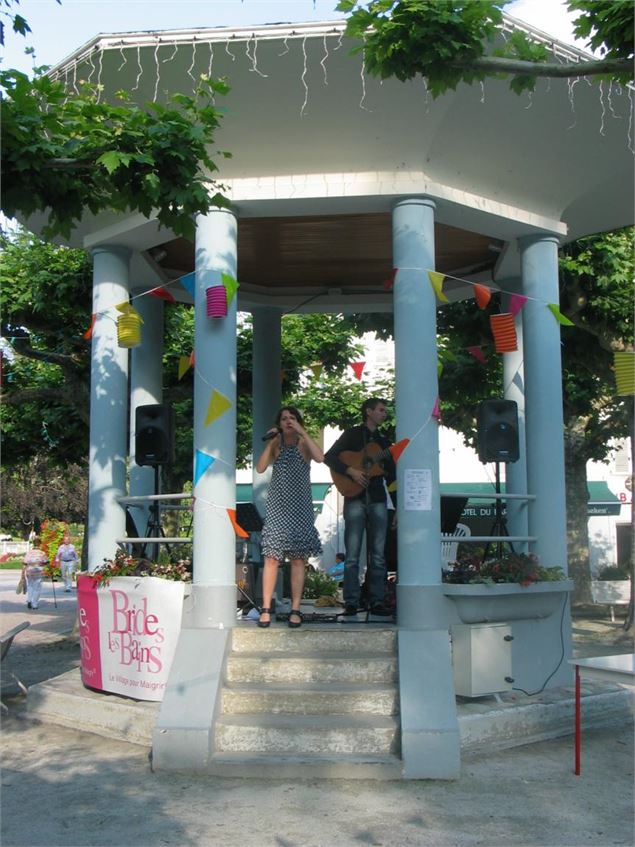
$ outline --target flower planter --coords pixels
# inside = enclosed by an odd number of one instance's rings
[[[482,584],[443,584],[443,593],[454,602],[462,623],[492,623],[547,618],[562,608],[563,602],[567,593],[573,591],[573,581],[568,579],[554,582],[538,582],[528,586],[522,586],[516,583]]]

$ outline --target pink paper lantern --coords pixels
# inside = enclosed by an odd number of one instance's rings
[[[217,286],[212,286],[206,289],[207,309],[207,317],[212,318],[218,318],[227,316],[227,295],[225,287],[222,285]]]

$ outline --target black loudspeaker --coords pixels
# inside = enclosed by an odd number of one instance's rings
[[[135,463],[141,467],[145,465],[154,466],[169,464],[174,461],[174,419],[173,410],[165,405],[157,404],[136,407],[135,417]]]
[[[481,462],[497,462],[512,463],[518,461],[519,456],[518,416],[516,401],[492,399],[484,401],[479,405],[477,420],[478,455]]]

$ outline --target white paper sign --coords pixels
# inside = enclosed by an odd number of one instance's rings
[[[432,473],[430,469],[405,469],[404,486],[405,491],[404,506],[405,510],[410,511],[431,511],[432,483]]]

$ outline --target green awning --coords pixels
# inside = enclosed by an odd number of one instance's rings
[[[602,481],[587,481],[587,486],[589,494],[588,511],[588,516],[602,516],[611,515],[616,516],[620,514],[621,508],[621,503],[618,497],[611,492],[606,482]]]
[[[321,502],[325,499],[326,494],[332,483],[312,483],[311,485],[313,502]],[[236,502],[252,502],[252,484],[243,484],[236,484]]]

